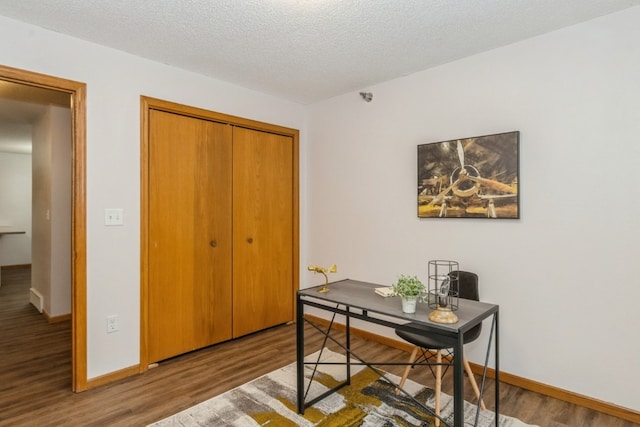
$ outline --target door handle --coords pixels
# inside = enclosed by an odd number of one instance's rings
[[[254,243],[253,242],[253,238],[252,237],[248,237],[250,238],[247,238],[247,242],[250,244]]]
[[[210,242],[210,246],[214,248],[217,247],[217,243],[216,240],[211,240]]]

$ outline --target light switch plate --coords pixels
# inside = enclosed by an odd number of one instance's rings
[[[123,209],[119,208],[106,208],[105,211],[105,225],[110,226],[119,225],[123,225]]]

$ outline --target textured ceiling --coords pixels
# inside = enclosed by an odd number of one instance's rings
[[[308,104],[412,73],[639,4],[640,0],[19,0],[0,0],[0,15],[97,43],[303,104]]]

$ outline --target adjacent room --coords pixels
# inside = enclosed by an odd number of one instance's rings
[[[111,2],[71,0],[0,2],[0,326],[1,330],[0,425],[198,425],[320,425],[496,425],[525,426],[631,426],[640,424],[638,341],[640,287],[635,272],[640,236],[637,166],[640,162],[640,3],[636,0],[499,1],[471,0],[463,2],[298,0]],[[351,383],[309,405],[298,380],[304,376],[317,392],[351,378]],[[435,364],[404,370],[422,350],[438,358]],[[399,302],[406,291],[421,296],[413,314]],[[311,361],[320,362],[322,385],[308,375]],[[341,369],[346,350],[354,363],[346,375]],[[381,361],[380,370],[363,367],[369,360]]]

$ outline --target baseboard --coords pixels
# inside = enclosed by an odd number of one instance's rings
[[[613,416],[635,423],[640,424],[640,412],[636,411],[617,405],[556,387],[500,371],[500,381],[512,385],[531,391],[548,396],[609,415]],[[471,364],[473,372],[482,374],[483,366]],[[487,375],[491,375],[495,378],[495,372],[489,369]]]
[[[37,290],[33,288],[30,288],[29,297],[29,302],[37,309],[39,313],[43,313],[44,299],[43,295]]]
[[[64,321],[71,320],[72,317],[71,313],[63,314],[64,315],[51,316],[45,309],[44,314],[49,324],[64,322]]]
[[[564,401],[632,422],[640,424],[640,412],[636,411],[610,403],[552,386],[507,373],[501,370],[500,373],[500,382],[516,386],[521,388]],[[351,327],[351,334],[395,348],[409,352],[413,350],[413,345],[406,342],[397,340],[364,330]],[[312,315],[305,315],[305,318],[312,322],[327,327],[330,322],[326,319]],[[470,364],[474,373],[482,375],[484,367],[470,362]],[[335,330],[344,332],[346,328],[344,324],[334,322],[333,327]],[[488,368],[487,373],[488,378],[495,378],[495,370]]]
[[[140,374],[140,369],[138,365],[133,366],[116,371],[97,377],[87,380],[87,386],[85,390],[87,390],[105,385],[133,376]]]

